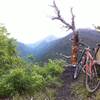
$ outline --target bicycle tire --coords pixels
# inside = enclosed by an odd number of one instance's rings
[[[77,79],[79,75],[82,70],[82,69],[86,62],[86,57],[84,55],[82,58],[76,66],[74,74],[74,79]]]
[[[74,74],[74,79],[77,79],[82,69],[82,65],[80,63],[77,65],[76,66]]]
[[[91,93],[96,91],[98,88],[100,84],[100,80],[99,82],[97,71],[96,69],[96,65],[95,63],[92,67],[92,71],[91,76],[87,74],[86,75],[86,82],[85,80],[86,89],[89,91],[87,92],[91,92]]]

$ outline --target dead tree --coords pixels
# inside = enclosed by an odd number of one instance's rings
[[[67,30],[72,30],[73,34],[72,37],[71,41],[72,39],[72,50],[71,59],[71,63],[75,65],[76,63],[77,65],[77,59],[78,49],[79,43],[78,32],[76,30],[75,23],[75,19],[74,21],[75,17],[73,13],[73,9],[71,7],[70,11],[72,16],[71,23],[69,23],[65,20],[64,19],[61,15],[60,11],[57,6],[54,0],[53,2],[53,6],[52,6],[56,11],[56,15],[58,16],[52,17],[52,20],[58,20],[62,22],[65,26],[66,29],[67,27]]]

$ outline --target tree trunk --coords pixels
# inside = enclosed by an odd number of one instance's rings
[[[78,32],[74,31],[73,31],[72,42],[72,49],[71,60],[71,64],[76,65],[77,63],[78,57],[78,53],[79,41]]]

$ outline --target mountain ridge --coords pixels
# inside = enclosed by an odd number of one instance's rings
[[[60,57],[55,54],[58,53],[62,53],[66,55],[70,55],[71,53],[71,41],[69,40],[72,36],[72,33],[70,33],[70,34],[62,38],[57,39],[49,41],[50,42],[45,41],[45,40],[39,42],[41,43],[37,44],[33,44],[37,46],[35,48],[31,48],[31,50],[29,50],[31,54],[35,56],[39,59],[44,61],[50,58],[51,59],[53,59],[57,57],[59,58]],[[100,33],[95,30],[89,29],[78,29],[79,33],[79,39],[91,46],[92,48],[95,47],[97,42],[100,42]],[[27,50],[29,48],[26,48],[26,52]]]

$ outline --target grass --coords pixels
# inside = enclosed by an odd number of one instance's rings
[[[51,88],[47,88],[45,92],[40,92],[38,93],[34,96],[35,100],[56,100],[56,89]]]
[[[54,88],[47,88],[45,89],[47,90],[36,93],[33,97],[28,95],[24,95],[22,96],[21,94],[21,96],[17,94],[16,93],[16,97],[15,95],[12,100],[31,100],[31,99],[34,100],[56,100],[56,90],[58,89]],[[32,98],[33,98],[34,99],[32,99]]]
[[[74,100],[100,100],[100,89],[99,89],[93,93],[88,92],[85,86],[84,80],[85,82],[84,77],[85,77],[84,74],[81,74],[79,78],[80,79],[75,80],[77,81],[73,83],[75,84],[72,84],[72,93],[77,99]]]
[[[85,86],[84,81],[84,77],[85,77],[83,73],[81,74],[80,74],[79,78],[76,80],[77,81],[72,84],[72,94],[74,94],[74,95],[77,99],[78,100],[88,100],[89,96],[90,98],[92,94],[88,92]]]

